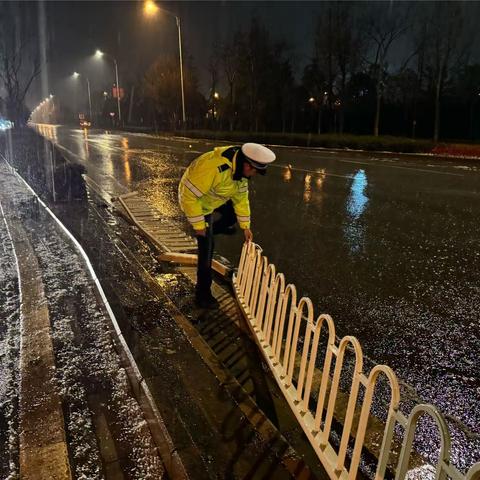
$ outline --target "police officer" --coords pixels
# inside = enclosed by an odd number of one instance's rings
[[[195,296],[197,307],[213,309],[218,308],[218,303],[211,293],[212,274],[211,267],[214,245],[213,236],[217,234],[234,234],[237,221],[244,233],[245,241],[251,241],[253,237],[250,227],[250,208],[248,194],[248,180],[257,173],[265,175],[267,166],[276,159],[275,154],[265,146],[254,143],[246,143],[240,146],[217,147],[195,159],[187,169],[181,179],[178,192],[180,206],[195,231],[198,247],[197,282]],[[213,212],[220,215],[213,221]]]

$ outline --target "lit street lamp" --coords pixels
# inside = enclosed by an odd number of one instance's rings
[[[220,96],[218,92],[214,91],[212,95],[212,115],[214,122],[216,121],[217,117],[217,112],[216,105],[215,101],[220,99]]]
[[[96,58],[100,58],[104,56],[111,58],[113,61],[115,69],[116,82],[117,92],[117,103],[118,117],[119,123],[120,125],[122,119],[121,115],[120,98],[120,87],[118,73],[118,65],[116,59],[112,56],[105,53],[98,49],[97,49],[95,53]]]
[[[186,123],[185,105],[184,90],[183,67],[182,47],[181,34],[180,18],[175,14],[169,11],[159,7],[153,0],[146,0],[144,3],[144,14],[148,17],[154,17],[159,10],[165,13],[174,17],[176,21],[177,28],[178,34],[179,54],[180,70],[181,94],[182,104],[182,120],[184,128]]]
[[[54,112],[54,96],[50,93],[49,96],[40,102],[33,110],[30,116],[30,121],[46,123],[51,120],[51,116]]]
[[[91,95],[90,84],[88,77],[85,76],[85,78],[87,86],[88,97],[89,105],[89,109],[90,121],[93,122],[92,111]],[[81,76],[80,73],[79,73],[75,71],[72,76],[75,78],[77,78]]]

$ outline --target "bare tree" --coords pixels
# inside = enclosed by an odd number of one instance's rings
[[[448,80],[454,73],[459,71],[467,64],[472,40],[472,36],[463,31],[463,12],[460,4],[453,2],[436,2],[431,8],[429,15],[428,33],[426,35],[426,54],[427,64],[434,96],[434,127],[433,138],[435,142],[439,140],[440,124],[440,106],[441,98]]]
[[[241,56],[244,63],[244,70],[247,89],[246,90],[248,97],[249,103],[248,107],[249,115],[248,127],[255,132],[259,132],[260,121],[264,114],[266,105],[265,96],[261,94],[261,87],[264,79],[267,73],[265,70],[269,65],[271,51],[270,50],[271,46],[268,32],[264,25],[262,25],[258,19],[253,18],[247,37],[247,41],[243,43],[244,50]]]
[[[236,111],[236,85],[238,76],[239,62],[238,43],[233,40],[223,46],[221,50],[221,63],[228,86],[228,106],[226,110],[229,126],[229,130],[233,131],[235,125]]]
[[[156,113],[156,117],[162,122],[164,127],[175,129],[179,124],[181,116],[181,101],[180,92],[178,88],[180,81],[180,75],[178,67],[178,59],[174,56],[159,56],[147,70],[144,76],[142,86],[142,94],[144,98],[151,101]],[[190,56],[185,56],[186,60],[184,63],[184,88],[186,101],[192,111],[196,110],[195,106],[198,102],[201,96],[198,90],[198,84],[194,68]]]
[[[370,10],[369,14],[366,19],[366,36],[371,48],[372,56],[369,61],[373,75],[374,74],[376,86],[376,102],[373,135],[379,136],[380,116],[386,71],[388,67],[388,58],[391,48],[400,37],[406,33],[410,26],[409,21],[409,12],[404,5],[399,6],[403,11],[396,11],[393,3],[384,4],[376,3]]]
[[[216,42],[212,46],[212,52],[209,59],[208,70],[210,78],[210,89],[208,101],[209,105],[209,110],[211,110],[213,124],[214,129],[219,119],[219,114],[217,105],[218,103],[218,85],[220,80],[221,58],[221,48]]]
[[[319,118],[325,103],[330,113],[330,117],[334,119],[333,128],[337,132],[337,124],[336,120],[338,112],[338,131],[343,132],[345,106],[347,102],[347,87],[348,81],[360,67],[365,53],[365,45],[362,30],[357,23],[357,8],[354,2],[323,2],[322,9],[317,19],[314,42],[314,54],[311,65],[308,66],[304,77],[310,84],[309,88],[314,87],[316,100],[318,104]],[[315,78],[321,78],[321,82],[311,81]]]
[[[28,5],[16,2],[2,2],[0,10],[0,81],[5,92],[4,102],[8,118],[14,122],[16,127],[22,126],[28,117],[25,105],[25,98],[34,80],[39,74],[41,70],[41,65],[39,51],[36,47],[36,30],[31,24],[27,11]]]
[[[418,82],[418,78],[415,70],[410,68],[404,68],[389,76],[385,89],[385,98],[388,98],[389,104],[401,110],[403,119],[401,133],[407,137],[410,133],[413,138],[415,133],[413,128],[411,132],[409,129],[411,125],[409,121],[413,118],[415,103],[416,89]],[[399,128],[401,124],[396,122],[395,128]]]
[[[287,122],[289,114],[293,116],[294,114],[292,106],[294,98],[295,84],[295,80],[293,74],[293,66],[296,61],[296,56],[287,43],[282,41],[274,45],[273,50],[273,57],[275,60],[272,65],[272,81],[278,81],[278,87],[274,91],[277,98],[274,102],[280,109],[280,128],[284,134],[287,129]]]
[[[480,101],[480,64],[466,65],[458,75],[456,88],[458,97],[466,104],[468,112],[468,131],[470,140],[474,140],[475,136],[475,126],[476,124],[478,129],[478,122],[474,122],[474,114],[478,104]]]
[[[306,89],[312,96],[309,100],[317,109],[317,134],[322,134],[322,116],[324,105],[324,101],[326,90],[326,80],[322,71],[316,58],[314,58],[310,64],[305,67],[302,82]]]
[[[279,128],[286,129],[288,115],[292,110],[292,94],[294,80],[291,67],[292,55],[290,48],[287,43],[283,41],[273,42],[267,29],[257,18],[253,17],[248,30],[236,33],[231,42],[226,44],[222,49],[221,58],[222,69],[229,89],[228,98],[222,103],[225,108],[223,115],[228,119],[230,131],[235,127],[257,132],[261,129]]]
[[[416,57],[415,65],[413,67],[415,70],[416,76],[416,80],[413,91],[412,108],[412,129],[411,134],[412,138],[415,138],[416,132],[418,109],[418,104],[422,90],[425,76],[426,52],[429,28],[429,22],[428,15],[423,7],[420,5],[416,11],[412,37],[414,57]]]
[[[327,95],[322,94],[318,99],[319,119],[321,115],[322,104],[326,103],[328,107],[328,111],[331,112],[336,94],[335,86],[338,72],[338,68],[335,59],[335,48],[336,32],[334,19],[336,2],[329,2],[324,4],[321,13],[317,19],[314,44],[314,58],[312,64],[312,69],[318,69],[317,78],[323,77],[323,89]],[[318,123],[320,126],[320,119]]]
[[[365,53],[365,40],[362,30],[357,24],[355,16],[355,10],[356,4],[348,2],[336,2],[334,12],[334,27],[335,35],[333,45],[333,53],[338,73],[337,84],[338,100],[337,104],[339,113],[339,133],[343,133],[344,125],[344,113],[347,100],[347,96],[346,92],[348,80],[352,77],[361,66],[363,57]]]
[[[265,129],[271,122],[270,113],[278,107],[278,93],[280,86],[278,81],[280,64],[284,61],[285,45],[281,42],[277,45],[272,42],[268,30],[257,18],[252,18],[249,31],[241,40],[237,40],[239,52],[239,63],[237,89],[237,101],[242,119],[246,124],[249,131],[258,132],[260,128]]]

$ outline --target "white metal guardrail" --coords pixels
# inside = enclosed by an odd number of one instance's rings
[[[243,248],[237,274],[232,278],[238,302],[268,365],[296,417],[325,468],[332,479],[356,479],[376,385],[381,375],[387,378],[390,388],[390,400],[376,469],[375,480],[384,479],[391,458],[394,430],[401,426],[404,433],[400,454],[394,467],[396,480],[404,479],[407,475],[418,422],[421,417],[428,415],[436,424],[441,443],[438,461],[435,470],[435,479],[471,480],[480,478],[480,463],[473,465],[465,476],[450,463],[450,435],[444,417],[433,405],[416,405],[407,418],[399,409],[400,391],[397,378],[390,366],[376,365],[367,376],[363,373],[363,356],[361,346],[356,337],[346,336],[336,343],[335,326],[331,316],[324,314],[315,319],[311,300],[307,297],[298,299],[295,285],[286,283],[284,275],[276,272],[275,266],[269,263],[258,244],[246,243]],[[336,447],[329,440],[340,395],[339,387],[347,349],[354,354],[354,371],[343,420],[343,427],[339,443]],[[323,362],[320,382],[313,392],[314,378],[319,362]],[[328,331],[327,340],[320,344],[322,327]]]

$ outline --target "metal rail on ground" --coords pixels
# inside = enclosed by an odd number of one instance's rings
[[[164,252],[160,257],[160,260],[189,265],[197,265],[197,255],[188,252],[197,251],[197,243],[191,236],[187,235],[172,222],[165,218],[160,216],[158,212],[153,208],[136,192],[130,192],[115,198],[121,205],[131,221],[135,224],[150,241]],[[212,268],[218,273],[225,276],[230,272],[230,267],[214,259],[212,261]]]
[[[323,465],[332,479],[345,479],[354,480],[357,476],[366,435],[368,422],[377,384],[381,376],[387,377],[390,388],[390,397],[387,417],[383,433],[379,441],[381,445],[375,472],[375,480],[384,480],[391,455],[394,436],[400,426],[403,431],[401,451],[394,469],[396,480],[404,479],[408,473],[413,444],[419,420],[426,415],[435,422],[441,443],[437,464],[433,466],[435,470],[435,479],[471,480],[480,478],[480,462],[472,466],[466,474],[459,471],[450,461],[451,438],[444,417],[433,405],[423,404],[415,406],[407,418],[399,409],[400,391],[397,378],[390,366],[376,365],[367,376],[363,371],[363,353],[359,342],[354,336],[344,336],[337,345],[334,322],[329,315],[321,314],[315,320],[312,301],[307,297],[297,298],[297,290],[293,284],[287,284],[284,275],[276,272],[275,266],[269,262],[258,245],[247,242],[243,247],[237,274],[233,276],[234,289],[241,309],[259,347],[277,382],[291,408]],[[329,440],[339,397],[340,378],[343,373],[347,348],[354,352],[354,370],[339,444],[335,445]],[[323,363],[319,385],[314,391],[314,376],[321,359]],[[327,331],[326,347],[322,350],[320,342],[323,326]],[[350,461],[347,461],[347,453],[353,444]],[[296,361],[298,353],[302,355],[300,362]]]

